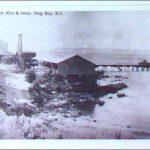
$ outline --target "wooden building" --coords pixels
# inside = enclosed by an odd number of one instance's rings
[[[85,59],[87,58],[77,55],[73,55],[69,53],[68,54],[60,53],[55,54],[47,55],[41,53],[41,55],[37,55],[36,59],[40,61],[44,66],[49,67],[52,73],[55,74],[66,77],[67,80],[66,81],[67,84],[71,85],[73,91],[79,92],[83,91],[84,92],[95,91],[99,90],[99,87],[97,85],[97,78],[99,73],[96,70],[95,72],[96,64],[91,61],[89,60],[91,59]]]
[[[31,68],[29,67],[34,66],[32,63],[31,64],[32,60],[36,55],[36,53],[34,52],[22,52],[19,54],[20,53],[16,53],[17,63],[21,69]]]
[[[17,59],[15,55],[5,55],[7,56],[2,56],[4,57],[0,56],[1,59],[0,59],[2,63],[9,64],[16,64],[17,63]]]
[[[95,67],[96,65],[88,60],[83,58],[84,57],[78,56],[80,55],[76,55],[72,57],[60,62],[57,64],[58,70],[58,74],[64,75],[66,76],[73,75],[84,76],[93,75],[97,74],[95,70]]]
[[[92,62],[78,55],[73,56],[68,58],[66,58],[62,57],[64,58],[59,57],[59,58],[60,59],[56,58],[52,60],[50,59],[46,61],[43,61],[43,65],[48,67],[51,68],[52,73],[56,73],[60,75],[66,76],[70,76],[87,77],[93,75],[97,75],[97,72],[95,70],[96,65]]]

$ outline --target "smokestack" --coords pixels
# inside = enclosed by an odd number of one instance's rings
[[[18,48],[17,52],[20,56],[22,53],[22,34],[18,34]]]

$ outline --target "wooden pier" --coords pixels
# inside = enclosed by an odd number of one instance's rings
[[[101,67],[104,69],[102,70],[107,70],[108,66],[110,68],[117,68],[119,72],[120,71],[125,71],[130,69],[130,71],[138,71],[136,72],[141,71],[150,71],[150,65],[128,65],[122,64],[124,65],[118,64],[120,65],[97,65],[97,67]]]

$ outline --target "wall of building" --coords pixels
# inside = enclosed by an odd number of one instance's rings
[[[74,56],[76,57],[73,57],[62,62],[58,63],[58,74],[65,75],[93,75],[98,73],[95,70],[95,64],[94,64],[90,62],[85,59],[82,58],[78,56]]]

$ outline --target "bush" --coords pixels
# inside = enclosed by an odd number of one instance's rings
[[[22,114],[26,116],[30,116],[35,113],[36,109],[34,106],[24,103],[23,104],[19,104],[12,108],[11,107],[11,111],[16,112],[14,113],[18,116],[22,115]]]
[[[29,92],[32,99],[33,99],[33,103],[35,103],[39,106],[43,106],[44,99],[43,98],[42,93],[41,95],[42,90],[38,81],[34,81],[33,85],[31,85],[33,86],[29,88]]]
[[[44,100],[42,96],[40,95],[42,94],[38,94],[34,96],[33,99],[33,105],[34,103],[37,104],[38,107],[43,107]]]
[[[115,139],[121,139],[122,137],[121,132],[116,132],[115,135]]]
[[[36,81],[36,75],[34,71],[32,70],[27,70],[26,73],[26,80],[30,83],[32,83],[35,79]]]

